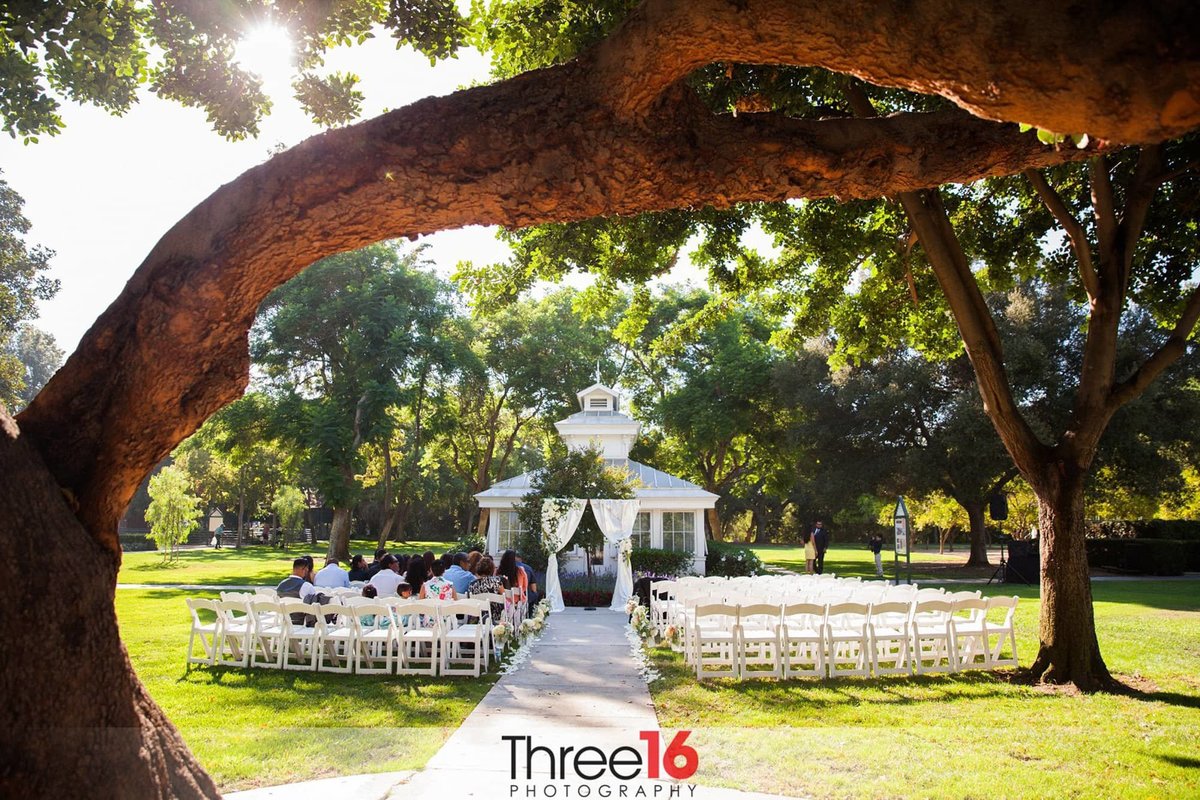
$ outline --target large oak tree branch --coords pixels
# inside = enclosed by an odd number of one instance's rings
[[[1013,172],[1084,156],[1072,148],[1056,152],[1026,134],[955,111],[864,120],[803,121],[768,115],[737,118],[710,115],[697,101],[680,99],[648,125],[624,123],[589,99],[590,74],[578,63],[439,98],[432,98],[358,125],[317,136],[238,177],[198,206],[161,239],[118,298],[94,325],[67,363],[19,418],[23,432],[36,442],[53,474],[78,503],[80,519],[110,548],[117,549],[116,522],[143,475],[208,416],[242,392],[248,377],[247,332],[268,291],[322,257],[386,239],[475,224],[525,225],[667,209],[821,196],[866,197]]]
[[[1078,261],[1081,279],[1089,298],[1094,301],[1100,295],[1100,287],[1093,261],[1090,242],[1082,225],[1075,217],[1059,195],[1050,185],[1038,170],[1030,169],[1023,173],[1046,207],[1067,233],[1070,243]]]
[[[1192,291],[1186,302],[1182,313],[1166,342],[1137,370],[1127,379],[1116,385],[1111,392],[1109,400],[1112,412],[1141,395],[1151,383],[1186,352],[1188,339],[1200,318],[1200,286]]]
[[[875,84],[942,96],[983,118],[1030,123],[1060,133],[1086,133],[1125,143],[1163,141],[1200,127],[1200,5],[1188,0],[1084,0],[1074,3],[961,3],[950,6],[942,0],[916,0],[900,3],[855,0],[833,4],[822,0],[647,0],[592,54],[605,79],[597,84],[603,97],[622,114],[636,115],[651,107],[666,87],[698,68],[717,61],[815,66],[858,77]]]

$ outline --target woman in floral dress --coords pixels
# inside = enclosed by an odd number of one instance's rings
[[[504,578],[495,574],[495,563],[490,555],[484,555],[479,559],[474,572],[476,579],[468,586],[467,593],[468,597],[480,594],[490,593],[503,594],[508,587]],[[498,624],[503,619],[504,603],[491,602],[492,625]]]

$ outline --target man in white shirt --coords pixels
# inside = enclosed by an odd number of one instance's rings
[[[316,573],[313,583],[316,587],[327,588],[349,588],[350,584],[348,573],[340,567],[339,560],[333,557],[328,557],[324,567]]]
[[[369,585],[374,586],[379,597],[397,596],[397,586],[404,582],[404,578],[399,573],[399,563],[395,556],[387,553],[380,562],[381,568],[369,581]]]

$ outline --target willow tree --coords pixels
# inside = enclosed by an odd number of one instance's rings
[[[0,579],[16,598],[40,598],[6,623],[7,647],[0,669],[0,749],[5,755],[0,794],[28,796],[215,797],[216,788],[135,676],[119,639],[112,601],[120,553],[116,522],[146,473],[205,418],[241,394],[248,380],[247,333],[266,294],[318,259],[378,241],[474,224],[531,225],[655,211],[812,197],[894,196],[1097,156],[1115,143],[1155,143],[1200,126],[1200,44],[1193,36],[1200,10],[1188,3],[983,4],[969,7],[930,0],[902,4],[797,2],[792,0],[646,0],[608,36],[563,64],[411,105],[307,140],[220,188],[166,232],[60,371],[16,420],[0,414],[0,565]],[[0,78],[0,110],[8,130],[27,136],[55,129],[57,116],[47,88],[118,111],[127,108],[139,83],[207,110],[219,130],[247,132],[262,111],[261,90],[230,61],[231,43],[267,5],[111,2],[100,6],[71,0],[55,4],[8,4],[0,13],[0,34],[12,65]],[[881,85],[944,97],[955,106],[872,118],[796,118],[784,112],[726,115],[698,100],[686,78],[707,65],[729,62],[820,67]],[[465,35],[453,3],[281,3],[276,11],[299,33],[304,65],[319,63],[323,43],[354,40],[377,20],[438,56],[452,51]],[[314,115],[330,121],[356,101],[352,80],[299,80],[300,94]],[[1063,677],[1096,655],[1093,636],[1073,634],[1045,652]],[[1099,304],[1123,293],[1124,262],[1092,261]],[[1116,392],[1134,394],[1185,341],[1197,314],[1189,309],[1162,357]],[[1097,181],[1103,243],[1132,248],[1128,225],[1114,223],[1104,181]],[[1073,474],[1072,464],[1057,469],[1018,426],[1011,432],[1040,457],[1026,465],[1048,484]],[[1092,136],[1087,148],[1044,144],[1011,122]],[[48,559],[74,591],[45,596],[37,575],[23,565]],[[1084,405],[1099,410],[1085,432],[1092,436],[1114,389],[1100,367],[1101,378]],[[1126,206],[1135,220],[1147,184],[1164,178],[1150,155]],[[965,331],[969,348],[990,346],[987,328]],[[148,40],[164,54],[157,67],[147,68]],[[985,403],[1004,409],[1003,392],[986,392]]]

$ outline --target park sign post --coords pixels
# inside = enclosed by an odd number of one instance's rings
[[[895,585],[899,584],[899,561],[902,554],[905,558],[907,570],[906,583],[911,584],[910,524],[910,516],[903,497],[899,495],[894,514],[894,529],[895,537],[894,542],[895,564]]]

